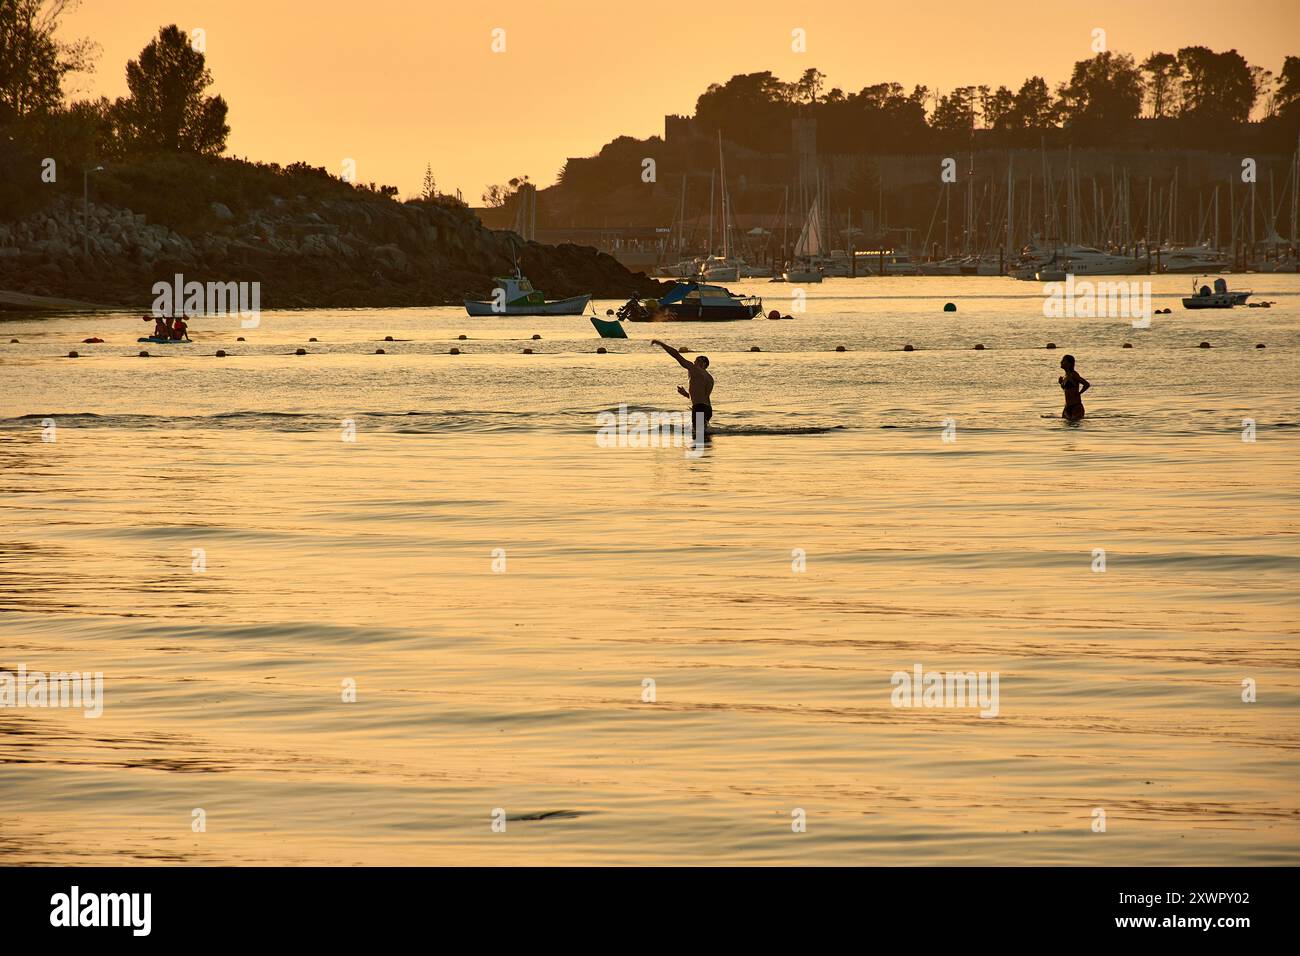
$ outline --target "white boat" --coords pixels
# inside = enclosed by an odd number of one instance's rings
[[[929,276],[953,276],[962,274],[960,260],[955,258],[940,260],[918,264],[917,268],[920,275]]]
[[[1113,275],[1136,275],[1146,271],[1145,262],[1140,263],[1136,258],[1109,254],[1091,247],[1081,246],[1062,247],[1053,261],[1041,266],[1034,275],[1040,281],[1063,281],[1067,275],[1084,276]]]
[[[559,300],[545,300],[543,292],[534,289],[529,280],[517,271],[515,277],[496,277],[494,281],[496,286],[492,299],[488,301],[474,300],[464,300],[465,309],[470,316],[510,315],[514,316],[561,315],[582,315],[593,297],[590,293]]]
[[[1173,247],[1159,251],[1160,271],[1173,274],[1194,274],[1199,275],[1224,271],[1228,268],[1226,255],[1211,248],[1207,245],[1187,247]]]
[[[657,270],[656,275],[661,278],[682,279],[688,279],[698,276],[704,259],[698,257],[690,259],[684,259],[672,265],[662,266]]]
[[[823,243],[820,213],[820,198],[814,198],[794,250],[794,259],[785,265],[783,276],[786,281],[805,284],[822,282],[824,275],[817,262],[822,256]]]

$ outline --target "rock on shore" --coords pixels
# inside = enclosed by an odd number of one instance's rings
[[[315,199],[273,197],[268,205],[238,217],[225,203],[213,202],[201,228],[187,236],[124,208],[91,204],[88,235],[83,226],[82,204],[65,197],[41,213],[20,222],[0,223],[0,289],[143,309],[151,305],[153,283],[182,274],[187,281],[260,282],[262,308],[408,306],[458,304],[466,297],[488,298],[493,276],[512,274],[515,254],[526,276],[551,299],[586,293],[606,298],[654,294],[662,284],[629,270],[608,254],[572,244],[549,246],[524,241],[513,233],[486,229],[469,210],[449,204],[396,202],[379,198]]]

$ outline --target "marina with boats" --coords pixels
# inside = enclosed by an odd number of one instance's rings
[[[1031,281],[1056,281],[1067,275],[1096,276],[1300,271],[1297,197],[1300,193],[1300,148],[1291,155],[1285,171],[1269,169],[1267,175],[1247,181],[1234,174],[1208,186],[1199,172],[1195,188],[1176,165],[1163,181],[1150,171],[1144,176],[1125,166],[1112,166],[1102,174],[1067,150],[1063,162],[1029,151],[992,155],[968,155],[958,175],[935,186],[926,229],[889,227],[885,210],[858,210],[831,186],[832,172],[815,160],[801,165],[797,181],[782,189],[775,213],[740,212],[736,194],[747,195],[743,177],[729,177],[722,133],[717,134],[717,160],[708,180],[707,206],[682,175],[672,224],[659,230],[655,260],[646,271],[659,278],[725,282],[762,278],[777,282],[817,283],[827,278],[866,278],[884,276],[1002,276]],[[694,199],[701,204],[693,216],[687,213]]]

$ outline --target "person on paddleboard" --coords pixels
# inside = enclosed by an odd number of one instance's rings
[[[174,319],[171,328],[171,339],[179,341],[188,339],[187,327],[183,314]]]
[[[686,360],[678,350],[655,338],[650,344],[659,346],[675,359],[688,373],[688,387],[678,387],[678,393],[692,402],[692,422],[705,426],[700,430],[707,433],[707,428],[712,416],[711,395],[715,384],[713,376],[707,370],[709,366],[709,359],[703,355],[697,356],[693,362]]]
[[[170,332],[167,327],[165,318],[162,316],[156,316],[144,315],[143,321],[148,322],[151,318],[154,322],[154,329],[151,335],[156,338],[166,338],[170,337]]]
[[[1057,381],[1064,392],[1065,404],[1062,414],[1063,418],[1069,421],[1079,421],[1085,417],[1085,411],[1081,398],[1082,394],[1090,388],[1090,383],[1075,370],[1075,358],[1068,354],[1062,357],[1060,366],[1064,373]]]

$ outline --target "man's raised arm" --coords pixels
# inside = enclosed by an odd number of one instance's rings
[[[653,345],[658,345],[662,348],[680,364],[689,370],[693,367],[690,362],[684,358],[678,350],[655,338],[651,343]]]

